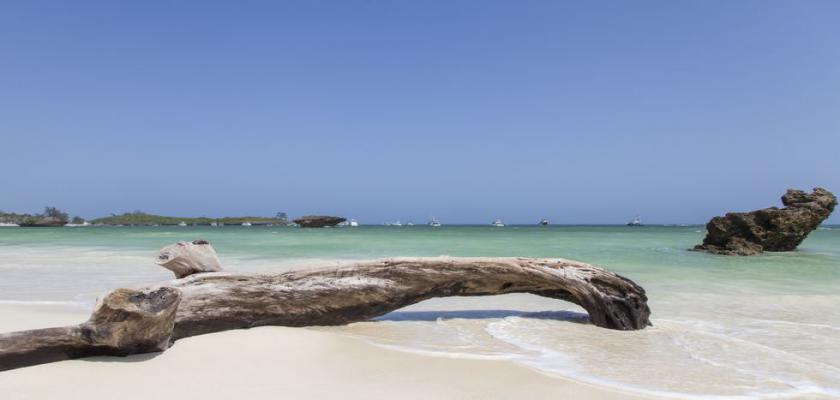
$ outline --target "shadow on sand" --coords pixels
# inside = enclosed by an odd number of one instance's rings
[[[560,321],[585,324],[589,324],[589,319],[586,313],[571,311],[550,311],[528,312],[513,310],[455,310],[453,311],[395,311],[380,317],[375,318],[371,321],[435,321],[439,319],[499,319],[509,317],[514,317]]]
[[[162,354],[162,352],[157,352],[153,353],[149,353],[137,354],[121,357],[122,356],[97,356],[81,358],[77,359],[80,361],[93,362],[103,362],[107,363],[112,362],[127,363],[142,362],[150,360]]]
[[[499,319],[509,317],[515,317],[559,321],[583,324],[589,324],[588,314],[584,313],[571,311],[550,311],[528,312],[513,310],[454,310],[452,311],[395,311],[380,317],[372,319],[371,321],[429,321],[433,322],[439,319],[469,319],[473,320],[484,319]],[[98,356],[82,358],[78,360],[89,362],[100,362],[107,363],[114,362],[125,363],[142,362],[150,360],[162,354],[161,352],[130,355],[125,357],[109,356]]]

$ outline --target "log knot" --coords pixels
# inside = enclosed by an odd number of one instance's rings
[[[176,311],[181,300],[181,290],[171,287],[163,287],[155,289],[116,289],[99,300],[95,309],[89,320],[81,325],[82,339],[91,345],[107,347],[114,350],[105,352],[117,355],[125,355],[141,352],[162,351],[169,347],[175,322]]]
[[[179,242],[165,247],[160,250],[157,258],[157,264],[162,266],[173,272],[177,278],[182,278],[198,273],[222,271],[222,266],[212,245],[208,241],[201,239],[190,242]]]

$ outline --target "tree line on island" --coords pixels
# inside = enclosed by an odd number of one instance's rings
[[[273,217],[251,216],[223,217],[218,218],[204,217],[176,217],[151,214],[138,210],[121,214],[112,214],[106,217],[98,218],[88,221],[81,217],[77,216],[70,218],[69,214],[55,207],[45,207],[44,212],[37,214],[19,214],[0,211],[0,224],[13,225],[18,225],[22,227],[52,227],[94,225],[99,226],[182,226],[186,225],[199,226],[246,225],[280,226],[297,225],[305,227],[315,227],[332,226],[347,220],[341,217],[321,216],[305,216],[290,222],[285,212],[279,212]]]
[[[126,213],[119,215],[113,214],[107,217],[99,218],[90,221],[90,223],[96,225],[151,226],[158,225],[163,226],[192,225],[207,226],[214,225],[241,225],[245,223],[256,225],[285,225],[289,223],[285,213],[278,213],[273,217],[246,216],[213,218],[209,217],[175,217],[150,214],[140,211],[135,211]]]
[[[54,226],[63,226],[69,224],[76,224],[80,225],[85,223],[85,219],[76,215],[71,219],[69,214],[55,207],[45,207],[44,213],[32,214],[26,214],[9,213],[0,211],[0,223],[9,224],[14,224],[22,226],[43,226],[47,227]]]

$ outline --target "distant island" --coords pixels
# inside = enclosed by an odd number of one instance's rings
[[[307,215],[294,220],[293,222],[298,225],[302,227],[309,228],[317,228],[330,227],[338,225],[343,223],[347,220],[345,218],[333,216],[311,215]]]
[[[54,227],[63,226],[71,222],[71,220],[68,214],[55,207],[45,207],[44,212],[39,214],[24,214],[8,213],[0,211],[0,223],[17,225],[25,227]],[[84,219],[77,217],[73,217],[72,223],[84,223]]]
[[[251,216],[214,218],[208,217],[182,217],[164,216],[145,213],[141,211],[134,211],[136,212],[125,213],[121,215],[112,215],[108,217],[99,218],[89,221],[94,225],[107,225],[114,226],[118,225],[153,226],[157,225],[161,226],[194,225],[240,225],[244,224],[259,225],[288,225],[288,219],[285,213],[279,213],[274,217],[263,217]]]
[[[88,221],[78,216],[71,218],[66,212],[54,207],[45,207],[44,213],[35,214],[19,214],[0,211],[0,223],[6,226],[37,227],[84,226],[92,225],[103,226],[167,226],[190,225],[216,226],[227,225],[266,225],[285,226],[290,224],[286,213],[279,212],[273,217],[246,216],[211,218],[213,217],[186,217],[166,216],[150,214],[141,211],[127,212],[121,215],[113,214],[107,217],[99,218]]]

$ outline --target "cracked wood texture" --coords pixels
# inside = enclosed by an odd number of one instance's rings
[[[579,305],[587,311],[592,324],[609,329],[636,330],[648,327],[650,314],[644,289],[628,279],[596,266],[562,259],[506,258],[416,258],[383,260],[338,267],[301,270],[278,274],[241,275],[222,272],[202,273],[137,289],[116,289],[101,299],[90,320],[78,326],[27,331],[0,335],[0,370],[65,359],[97,355],[124,355],[165,350],[171,342],[181,338],[220,331],[269,325],[290,326],[339,325],[366,320],[433,297],[493,295],[511,293],[529,293],[571,302]]]

